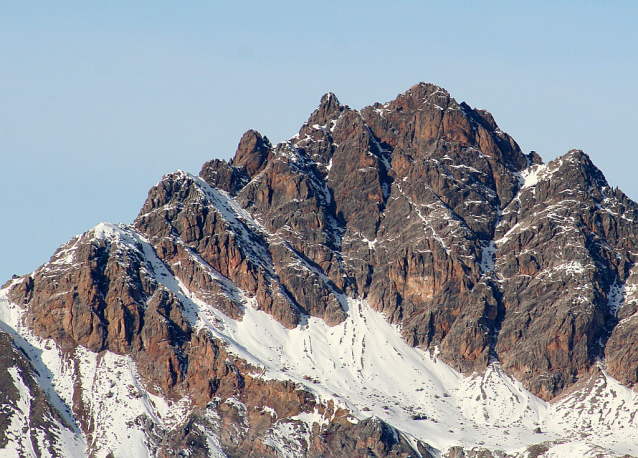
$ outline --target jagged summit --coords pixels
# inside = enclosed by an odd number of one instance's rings
[[[312,125],[316,124],[322,126],[326,125],[333,117],[337,113],[339,113],[347,107],[342,106],[338,99],[334,93],[326,93],[321,99],[319,107],[312,113],[307,124]]]
[[[458,102],[439,86],[419,83],[390,102],[353,110],[329,92],[292,139],[275,145],[253,129],[243,134],[232,161],[210,160],[197,176],[181,171],[166,175],[152,189],[132,225],[100,225],[63,245],[47,263],[32,274],[10,281],[0,293],[0,347],[22,349],[26,358],[16,368],[0,366],[0,376],[17,388],[4,398],[12,422],[0,424],[0,444],[16,444],[16,455],[32,456],[17,429],[34,424],[30,437],[53,455],[124,456],[133,448],[142,456],[168,456],[182,451],[192,456],[399,457],[459,456],[460,448],[487,456],[526,457],[526,447],[540,443],[565,457],[638,453],[638,397],[630,389],[638,380],[638,350],[632,338],[638,331],[638,279],[635,272],[638,226],[636,205],[619,190],[613,190],[585,153],[576,149],[544,165],[536,153],[525,154],[486,111]],[[37,400],[38,412],[23,413],[29,399]]]
[[[262,166],[268,160],[269,154],[272,149],[270,142],[267,137],[263,137],[257,132],[253,130],[249,130],[243,135],[234,158],[230,164],[239,167],[244,167],[249,178],[253,176],[261,170]]]

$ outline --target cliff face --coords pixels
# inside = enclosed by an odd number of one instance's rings
[[[190,456],[428,456],[437,438],[400,433],[384,414],[367,419],[355,406],[326,400],[309,373],[297,379],[283,372],[275,377],[251,347],[230,331],[262,310],[282,325],[281,335],[293,335],[323,322],[328,328],[348,330],[358,303],[378,311],[399,332],[405,344],[433,354],[463,374],[485,373],[496,365],[546,401],[579,389],[577,382],[596,376],[600,362],[609,374],[630,388],[638,381],[636,276],[638,217],[635,204],[619,191],[612,189],[584,152],[574,150],[545,165],[534,152],[526,156],[486,111],[459,104],[441,87],[420,83],[385,105],[370,105],[359,112],[343,105],[330,93],[291,140],[275,146],[254,130],[244,134],[232,161],[210,160],[198,177],[179,171],[166,176],[151,189],[138,217],[130,227],[102,224],[62,246],[47,263],[32,274],[9,282],[3,292],[8,311],[2,336],[9,343],[27,332],[32,342],[49,342],[69,368],[59,373],[69,383],[68,393],[58,396],[77,423],[74,427],[59,420],[76,437],[83,437],[88,455],[117,454],[119,442],[103,432],[97,412],[119,394],[95,402],[83,364],[91,360],[94,381],[104,358],[130,365],[130,398],[141,401],[130,430],[140,431],[148,454],[166,456],[187,449]],[[370,346],[352,335],[353,364],[364,370],[364,350]],[[181,405],[185,413],[168,421],[158,404]],[[39,394],[45,412],[41,417],[55,420],[55,409]],[[360,362],[356,363],[355,348],[360,348]]]

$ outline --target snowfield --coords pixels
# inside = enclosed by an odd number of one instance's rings
[[[529,445],[550,441],[557,443],[556,456],[569,457],[598,456],[603,448],[619,454],[638,454],[638,396],[602,371],[588,386],[555,404],[549,404],[524,389],[519,382],[503,373],[498,363],[494,363],[483,373],[465,377],[431,354],[409,346],[401,339],[400,332],[363,301],[348,299],[350,308],[347,321],[331,328],[319,319],[310,317],[305,325],[289,330],[263,312],[256,310],[249,302],[242,322],[237,322],[193,298],[192,305],[218,318],[212,332],[228,343],[231,352],[264,369],[263,378],[296,381],[324,401],[332,400],[351,411],[356,420],[376,416],[398,429],[411,441],[418,439],[443,452],[458,444],[467,448],[480,447],[524,456]],[[322,418],[308,420],[322,424]]]

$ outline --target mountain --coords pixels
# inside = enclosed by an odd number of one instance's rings
[[[274,146],[257,131],[244,133],[232,161],[211,160],[196,177],[181,170],[167,175],[153,188],[132,225],[101,224],[68,242],[34,273],[8,281],[0,292],[0,448],[5,456],[189,457],[605,457],[638,455],[638,396],[633,389],[638,375],[638,281],[638,208],[621,190],[611,188],[586,154],[575,149],[545,165],[536,153],[525,154],[487,112],[456,101],[441,87],[420,83],[392,101],[355,111],[328,93],[295,137]]]

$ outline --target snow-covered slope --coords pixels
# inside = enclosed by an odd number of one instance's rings
[[[426,442],[442,452],[459,445],[465,448],[478,447],[522,454],[530,445],[547,441],[568,441],[575,450],[572,455],[562,451],[560,456],[583,456],[583,450],[595,450],[601,445],[617,453],[638,454],[638,420],[634,417],[638,410],[638,396],[602,372],[591,387],[578,391],[555,405],[542,401],[524,389],[520,383],[503,373],[496,362],[484,373],[463,377],[433,355],[407,345],[402,339],[399,332],[363,301],[348,300],[350,308],[347,321],[337,326],[329,327],[321,320],[311,317],[306,324],[292,330],[286,329],[267,314],[247,305],[242,322],[230,320],[213,308],[194,300],[196,307],[215,317],[213,331],[229,343],[230,351],[264,369],[263,377],[293,380],[305,386],[325,401],[335,400],[359,419],[374,416],[381,418],[408,436]],[[596,396],[595,402],[584,403],[587,396]],[[324,419],[311,418],[320,424]]]
[[[187,290],[176,277],[168,276],[152,253],[147,251],[158,279],[182,298],[187,314],[196,326],[206,328],[228,345],[227,350],[258,368],[263,379],[291,380],[315,394],[322,403],[332,402],[349,411],[353,422],[370,417],[378,417],[393,426],[413,444],[418,440],[430,444],[432,451],[444,452],[455,446],[503,451],[514,456],[526,456],[528,447],[543,442],[551,453],[544,456],[576,457],[621,454],[638,454],[638,396],[601,371],[589,384],[553,405],[533,396],[494,363],[483,373],[464,377],[433,355],[407,345],[396,328],[363,301],[348,299],[348,319],[332,328],[319,318],[308,318],[304,324],[288,330],[265,312],[256,310],[253,300],[245,299],[244,316],[241,322],[231,319]],[[64,355],[53,341],[39,339],[20,323],[22,310],[8,300],[4,289],[0,297],[0,316],[3,330],[16,337],[16,342],[28,355],[39,375],[38,381],[62,413],[68,413],[73,404],[81,401],[85,414],[96,427],[89,436],[64,428],[58,439],[64,456],[83,454],[144,457],[155,456],[146,417],[157,427],[170,431],[185,420],[192,409],[187,398],[173,404],[147,392],[130,357],[107,352],[96,354],[78,346],[73,355]],[[270,443],[290,452],[290,444],[308,431],[283,423],[268,436]],[[145,243],[144,239],[129,228],[102,226],[95,232],[125,238],[131,243]],[[331,420],[317,412],[297,415],[294,419],[321,428]],[[14,440],[3,456],[38,456],[26,446],[18,454]],[[21,407],[29,403],[28,395],[22,388]],[[16,427],[27,420],[18,416],[15,420]],[[214,432],[209,431],[211,444],[216,447]],[[21,381],[16,377],[16,386],[21,387]]]

